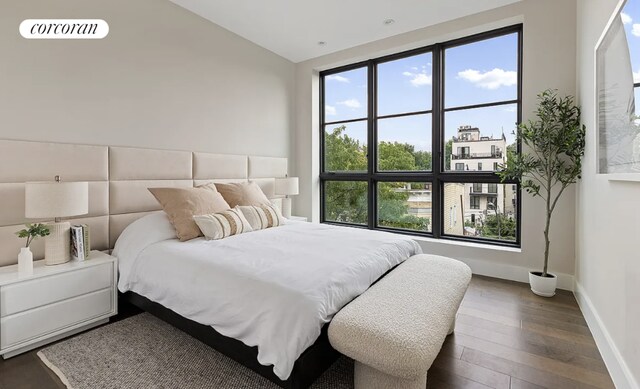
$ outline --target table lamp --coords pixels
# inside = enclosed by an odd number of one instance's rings
[[[56,176],[54,182],[25,182],[25,218],[54,218],[53,222],[46,223],[51,233],[45,237],[45,265],[53,265],[64,263],[70,261],[70,223],[59,218],[88,214],[88,182],[61,182],[60,177]]]
[[[299,186],[298,177],[287,177],[283,178],[275,178],[275,195],[286,195],[282,202],[282,213],[285,218],[291,218],[291,199],[288,197],[291,195],[299,195]]]

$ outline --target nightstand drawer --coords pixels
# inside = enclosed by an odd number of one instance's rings
[[[112,286],[114,278],[112,263],[105,263],[100,265],[92,266],[79,270],[50,275],[46,277],[17,283],[0,287],[0,317],[4,317],[24,311],[89,293]]]
[[[37,337],[43,336],[58,330],[111,313],[114,307],[114,291],[111,287],[85,295],[62,301],[23,312],[0,319],[0,326],[2,330],[0,334],[0,349],[6,349],[10,347]]]

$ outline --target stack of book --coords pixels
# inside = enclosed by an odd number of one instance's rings
[[[85,260],[89,257],[90,247],[90,235],[89,226],[85,224],[81,224],[77,225],[71,225],[71,254],[74,259],[81,261]]]

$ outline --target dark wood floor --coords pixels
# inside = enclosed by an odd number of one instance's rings
[[[490,388],[525,389],[548,388],[568,389],[577,388],[614,388],[591,334],[572,294],[568,292],[562,292],[550,299],[535,296],[528,290],[528,285],[478,276],[474,276],[471,285],[459,311],[455,334],[447,338],[442,351],[428,372],[428,388],[440,389],[453,388]],[[0,360],[0,389],[35,389],[64,388],[63,384],[40,361],[34,351],[6,360]],[[118,320],[136,313],[133,307],[121,306]]]

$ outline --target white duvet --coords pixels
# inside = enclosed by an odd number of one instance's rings
[[[211,241],[201,238],[179,243],[165,213],[156,213],[144,217],[128,226],[116,243],[114,254],[119,260],[119,288],[121,292],[132,291],[148,298],[192,320],[210,326],[223,335],[237,339],[249,346],[257,346],[259,363],[273,366],[274,372],[282,381],[288,378],[296,360],[319,336],[323,325],[331,320],[334,314],[354,298],[362,293],[385,272],[413,255],[421,252],[419,245],[410,238],[383,232],[291,221],[282,226]]]

